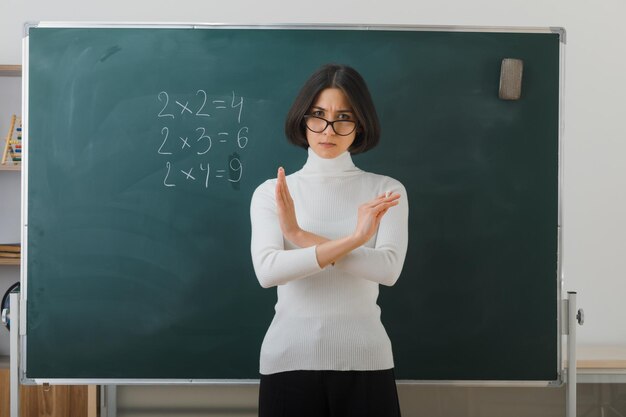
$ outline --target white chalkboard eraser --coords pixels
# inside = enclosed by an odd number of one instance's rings
[[[501,66],[499,92],[499,98],[503,100],[519,100],[521,96],[522,79],[523,69],[523,61],[519,59],[506,58],[502,60]]]

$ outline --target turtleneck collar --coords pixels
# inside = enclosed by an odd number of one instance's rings
[[[308,151],[308,157],[306,163],[300,171],[301,174],[315,176],[341,176],[358,174],[362,171],[354,165],[350,153],[347,151],[332,159],[327,159],[319,157],[309,146]]]

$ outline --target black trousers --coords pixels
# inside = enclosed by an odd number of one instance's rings
[[[259,400],[259,417],[400,417],[399,403],[393,369],[378,371],[293,371],[261,376]]]

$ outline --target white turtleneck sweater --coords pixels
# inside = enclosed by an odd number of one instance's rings
[[[289,190],[294,201],[298,224],[304,230],[331,239],[347,236],[355,230],[358,206],[386,192],[396,192],[401,194],[398,205],[389,209],[382,219],[377,233],[364,245],[354,250],[331,266],[321,269],[317,261],[315,247],[299,248],[283,237],[278,219],[275,198],[276,179],[267,180],[256,189],[253,195],[250,208],[252,229],[251,252],[256,275],[261,285],[266,288],[276,286],[278,299],[275,309],[275,315],[262,344],[260,359],[260,373],[264,375],[294,370],[382,370],[394,367],[390,340],[380,320],[380,309],[377,303],[379,284],[390,286],[395,283],[402,269],[408,242],[408,205],[406,191],[401,183],[389,177],[366,172],[355,167],[348,151],[333,159],[321,159],[309,147],[307,161],[302,169],[286,177]]]

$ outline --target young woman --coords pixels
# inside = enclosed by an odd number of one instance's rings
[[[401,183],[389,177],[362,171],[353,164],[351,155],[367,151],[378,144],[380,132],[378,118],[368,89],[362,77],[352,68],[340,65],[326,65],[317,70],[304,85],[288,113],[285,128],[288,141],[307,150],[308,158],[302,169],[288,176],[279,167],[276,179],[267,180],[256,189],[251,202],[251,253],[257,278],[264,288],[277,287],[278,300],[274,317],[261,347],[259,413],[260,417],[355,416],[395,417],[400,415],[394,375],[391,343],[380,320],[380,307],[376,304],[380,285],[392,286],[402,271],[408,240],[408,204],[405,189]]]

